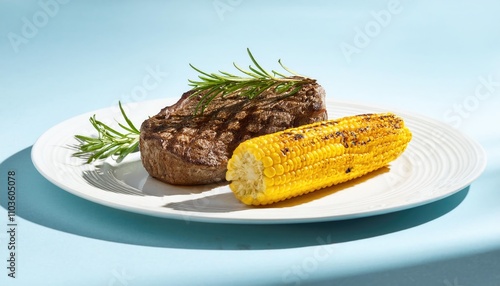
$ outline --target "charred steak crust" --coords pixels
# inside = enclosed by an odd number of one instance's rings
[[[161,110],[158,114],[144,121],[140,131],[140,145],[141,159],[144,167],[151,176],[167,183],[181,185],[189,185],[206,184],[224,181],[227,162],[234,150],[242,141],[258,136],[283,130],[288,128],[328,119],[324,100],[325,96],[324,89],[312,79],[311,82],[304,84],[299,92],[291,96],[277,95],[271,91],[267,91],[255,99],[246,99],[233,94],[223,98],[215,97],[202,114],[193,115],[196,106],[200,100],[201,94],[191,97],[192,91],[185,92],[178,102]]]

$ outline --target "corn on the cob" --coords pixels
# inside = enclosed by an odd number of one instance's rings
[[[228,163],[226,178],[230,183],[230,188],[238,199],[248,205],[263,205],[272,203],[308,193],[319,189],[337,184],[359,177],[384,166],[398,157],[405,149],[411,139],[411,133],[401,118],[391,113],[367,114],[345,117],[340,119],[318,122],[251,139],[243,142],[237,147]]]

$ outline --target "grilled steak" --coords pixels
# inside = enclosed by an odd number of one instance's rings
[[[186,185],[206,184],[225,181],[226,163],[239,143],[250,138],[318,121],[327,119],[327,115],[324,101],[325,93],[322,87],[314,81],[304,84],[298,93],[290,96],[277,95],[269,89],[257,98],[247,99],[235,94],[214,98],[202,114],[194,115],[194,111],[201,98],[201,93],[191,97],[192,91],[185,92],[178,102],[171,106],[165,107],[156,115],[144,121],[140,131],[140,149],[143,166],[152,177],[171,184]]]

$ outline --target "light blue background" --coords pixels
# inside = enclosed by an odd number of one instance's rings
[[[267,284],[406,285],[500,285],[500,126],[500,4],[496,1],[263,1],[237,0],[157,1],[25,1],[1,0],[0,5],[0,105],[2,140],[0,151],[1,204],[0,215],[0,262],[7,259],[7,213],[5,209],[6,175],[8,170],[16,170],[18,183],[18,279],[7,278],[6,262],[0,264],[0,285],[90,285]],[[232,62],[248,65],[247,46],[264,66],[275,68],[280,57],[290,68],[317,79],[326,89],[328,98],[412,111],[447,123],[478,141],[488,153],[488,165],[483,175],[468,188],[445,200],[415,209],[370,218],[326,223],[267,226],[209,224],[153,218],[107,208],[73,196],[49,183],[34,169],[30,157],[31,146],[41,134],[57,123],[82,113],[115,105],[117,101],[130,102],[169,97],[177,98],[188,89],[187,79],[197,77],[189,62],[204,70],[232,70]],[[377,24],[375,15],[385,15],[390,7],[398,7],[384,25]],[[365,29],[372,34],[362,46],[355,44]],[[349,44],[360,52],[347,56],[341,49]],[[153,74],[158,77],[145,86],[144,78]]]

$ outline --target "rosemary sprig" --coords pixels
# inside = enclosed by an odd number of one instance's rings
[[[283,69],[291,75],[287,76],[274,70],[269,72],[260,66],[248,48],[247,50],[248,54],[255,67],[250,64],[248,70],[243,69],[235,63],[233,63],[234,67],[244,75],[239,76],[231,73],[220,71],[217,73],[208,73],[201,70],[190,64],[191,67],[199,73],[198,80],[189,80],[189,84],[192,88],[193,92],[191,96],[195,96],[202,94],[200,100],[195,109],[194,114],[203,113],[206,108],[215,97],[220,96],[224,97],[233,93],[238,92],[239,96],[253,99],[257,97],[267,90],[272,90],[279,95],[290,96],[296,94],[300,89],[304,83],[312,81],[310,78],[300,75],[283,65],[280,59],[278,62]]]
[[[206,73],[190,64],[193,69],[200,73],[199,80],[189,80],[189,84],[192,88],[193,92],[191,96],[196,96],[201,93],[201,98],[194,111],[194,115],[202,113],[214,98],[218,96],[224,97],[230,94],[236,93],[240,96],[252,99],[257,97],[267,90],[273,90],[277,95],[290,96],[296,94],[301,88],[304,83],[315,81],[313,79],[300,75],[283,65],[280,59],[278,62],[283,69],[291,75],[287,75],[273,70],[270,72],[262,68],[251,53],[247,48],[248,55],[255,66],[249,65],[248,71],[233,63],[234,67],[244,75],[237,75],[222,71],[218,73]],[[122,115],[127,125],[120,123],[117,124],[125,131],[120,132],[113,128],[96,119],[95,115],[89,119],[93,127],[98,131],[98,137],[92,137],[81,135],[74,135],[80,145],[74,146],[77,151],[72,155],[85,159],[87,163],[114,156],[116,161],[120,161],[131,153],[138,150],[140,132],[133,124],[126,115],[120,102],[119,107]]]
[[[138,150],[140,132],[133,124],[127,116],[120,102],[119,103],[119,107],[122,115],[127,125],[118,122],[119,126],[126,132],[120,132],[116,130],[96,119],[94,114],[89,120],[98,133],[98,137],[92,137],[80,135],[75,135],[75,138],[79,141],[79,145],[75,147],[78,151],[73,154],[73,156],[85,159],[87,163],[91,163],[93,161],[107,158],[111,156],[115,156],[117,161],[119,162],[129,154]]]

